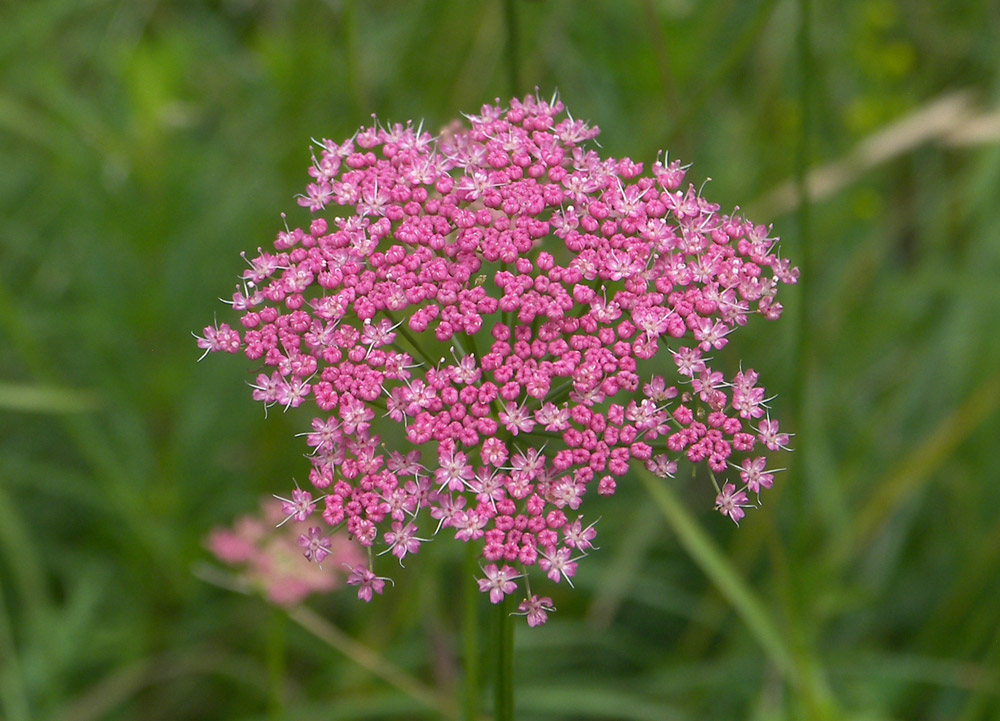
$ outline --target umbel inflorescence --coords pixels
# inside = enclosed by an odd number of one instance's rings
[[[685,170],[677,161],[653,163],[651,176],[630,159],[603,158],[594,147],[598,130],[564,112],[563,103],[530,97],[489,106],[434,137],[411,124],[363,127],[344,143],[317,142],[306,192],[297,201],[316,215],[307,229],[281,230],[271,250],[257,249],[230,303],[241,316],[242,332],[225,324],[207,327],[197,344],[207,351],[242,352],[259,366],[251,393],[267,407],[315,406],[308,443],[312,492],[296,488],[285,501],[285,515],[309,524],[299,540],[306,556],[320,563],[328,553],[331,530],[342,527],[370,551],[368,563],[353,568],[349,580],[366,601],[385,587],[373,564],[386,553],[401,561],[434,535],[447,534],[482,546],[480,587],[495,604],[524,584],[526,598],[519,608],[532,626],[544,622],[552,601],[531,593],[526,573],[535,566],[552,581],[570,580],[595,540],[594,516],[582,513],[587,494],[611,495],[634,463],[659,476],[672,478],[680,459],[706,464],[713,475],[733,475],[716,487],[715,508],[736,522],[773,479],[763,452],[786,450],[789,438],[768,415],[764,389],[750,368],[726,379],[709,358],[754,313],[775,320],[783,308],[775,299],[779,284],[796,282],[798,271],[778,256],[769,229],[725,213],[684,182]]]

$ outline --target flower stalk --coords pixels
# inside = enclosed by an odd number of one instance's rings
[[[509,597],[494,607],[495,629],[494,639],[496,666],[494,713],[494,721],[514,721],[514,639],[513,606],[512,599]]]
[[[463,660],[462,717],[463,721],[476,721],[479,717],[480,689],[480,628],[479,609],[480,597],[471,583],[463,584],[462,595],[462,621],[461,632]],[[465,549],[464,572],[465,577],[470,578],[474,577],[478,570],[478,551],[472,544],[468,544]]]

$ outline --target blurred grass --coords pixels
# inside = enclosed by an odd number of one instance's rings
[[[522,83],[521,91],[558,89],[573,114],[601,125],[604,151],[650,162],[661,147],[693,165],[690,178],[723,206],[752,203],[754,220],[774,223],[787,257],[803,259],[795,202],[772,202],[793,178],[804,131],[811,167],[848,171],[809,206],[809,273],[785,300],[790,316],[778,324],[755,323],[724,362],[757,368],[789,423],[802,341],[792,321],[808,292],[806,416],[794,420],[803,453],[738,532],[711,512],[711,485],[700,479],[671,488],[695,520],[700,547],[723,549],[708,577],[635,483],[603,503],[599,550],[582,565],[575,592],[553,589],[559,613],[541,630],[517,629],[518,708],[525,718],[784,719],[817,717],[741,616],[721,576],[745,582],[781,643],[823,668],[839,717],[854,719],[1000,719],[1000,492],[996,454],[1000,397],[1000,138],[987,120],[1000,106],[999,9],[987,0],[934,4],[911,0],[813,4],[808,113],[803,113],[797,41],[799,2],[669,0],[582,4],[564,0],[378,2],[10,0],[0,5],[0,717],[6,719],[413,718],[414,703],[294,624],[277,625],[265,603],[208,585],[191,572],[205,557],[202,538],[306,471],[294,437],[307,420],[292,413],[264,420],[230,361],[214,358],[199,364],[190,333],[209,323],[235,282],[239,251],[270,243],[284,209],[297,224],[305,217],[290,199],[304,185],[310,136],[344,137],[371,116],[423,119],[433,129]],[[366,608],[345,594],[314,602],[313,608],[398,671],[455,700],[454,655],[462,642],[449,603],[463,560],[443,547],[414,560],[391,594]],[[969,93],[963,116],[899,152],[886,153],[886,130],[957,90]],[[505,18],[516,17],[516,73],[507,57]]]

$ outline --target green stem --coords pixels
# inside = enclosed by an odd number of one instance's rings
[[[404,321],[398,325],[397,332],[405,338],[411,345],[414,353],[422,358],[428,365],[428,367],[432,367],[436,364],[436,359],[432,358],[425,350],[421,344],[412,334]],[[395,325],[398,323],[390,311],[384,310],[383,312],[388,319]],[[407,350],[397,344],[396,347],[403,351]]]
[[[509,596],[495,606],[495,643],[497,664],[496,671],[494,721],[513,721],[514,715],[513,649],[514,641],[514,624],[512,614],[514,598]]]
[[[800,72],[798,101],[801,120],[795,163],[795,183],[799,201],[796,215],[799,232],[799,265],[802,281],[798,319],[798,354],[795,383],[796,423],[798,427],[797,454],[800,466],[807,454],[803,448],[809,443],[810,434],[806,424],[811,416],[809,404],[809,390],[813,350],[812,264],[812,250],[810,240],[810,198],[808,184],[808,169],[810,161],[810,141],[812,120],[810,87],[813,81],[810,36],[810,0],[799,0],[800,15],[797,42],[797,49]],[[798,517],[803,517],[805,480],[792,486],[792,500]],[[800,469],[800,477],[805,475]]]
[[[479,620],[478,608],[481,596],[472,580],[478,571],[479,550],[474,543],[466,543],[464,569],[462,631],[462,644],[464,660],[464,669],[462,709],[462,720],[473,721],[478,717],[480,681]]]
[[[799,233],[799,265],[801,276],[800,305],[798,316],[798,356],[796,360],[793,390],[794,414],[797,436],[795,459],[791,462],[798,481],[789,487],[790,503],[794,518],[808,518],[808,496],[813,478],[810,469],[811,447],[817,434],[811,397],[816,335],[812,327],[815,314],[813,287],[813,254],[810,223],[810,196],[808,178],[812,116],[811,88],[813,77],[810,31],[811,0],[798,0],[799,22],[796,47],[800,69],[798,99],[801,122],[795,161],[795,183],[799,201],[796,215]],[[785,613],[788,618],[793,642],[798,645],[807,644],[813,625],[808,618],[810,608],[806,590],[800,581],[804,576],[793,568],[790,575],[791,585],[785,601]],[[812,529],[810,523],[796,523],[790,540],[795,547],[806,547]]]

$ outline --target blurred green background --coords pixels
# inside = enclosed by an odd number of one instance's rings
[[[205,536],[308,473],[299,433],[309,415],[263,413],[243,382],[244,360],[214,356],[199,364],[191,331],[233,317],[216,298],[231,293],[244,251],[272,242],[285,210],[292,224],[307,222],[292,198],[306,185],[310,137],[344,138],[376,112],[383,121],[423,120],[431,131],[497,97],[557,89],[572,113],[601,127],[604,153],[652,162],[660,148],[693,165],[688,178],[725,209],[739,204],[756,222],[773,222],[785,254],[802,267],[802,283],[785,294],[786,316],[776,325],[754,320],[727,352],[760,371],[782,425],[796,432],[794,464],[738,530],[711,509],[714,494],[704,480],[675,482],[686,512],[662,513],[638,481],[603,503],[598,550],[581,565],[575,590],[548,586],[560,611],[541,629],[518,628],[516,670],[519,719],[1000,719],[1000,488],[996,448],[1000,425],[1000,7],[993,0],[826,2],[798,0],[440,1],[144,0],[4,0],[0,2],[0,717],[7,721],[124,719],[438,719],[443,713],[384,679],[388,667],[448,699],[460,673],[453,590],[468,581],[445,543],[409,561],[394,590],[367,606],[349,591],[313,600],[292,615],[207,581]]]

